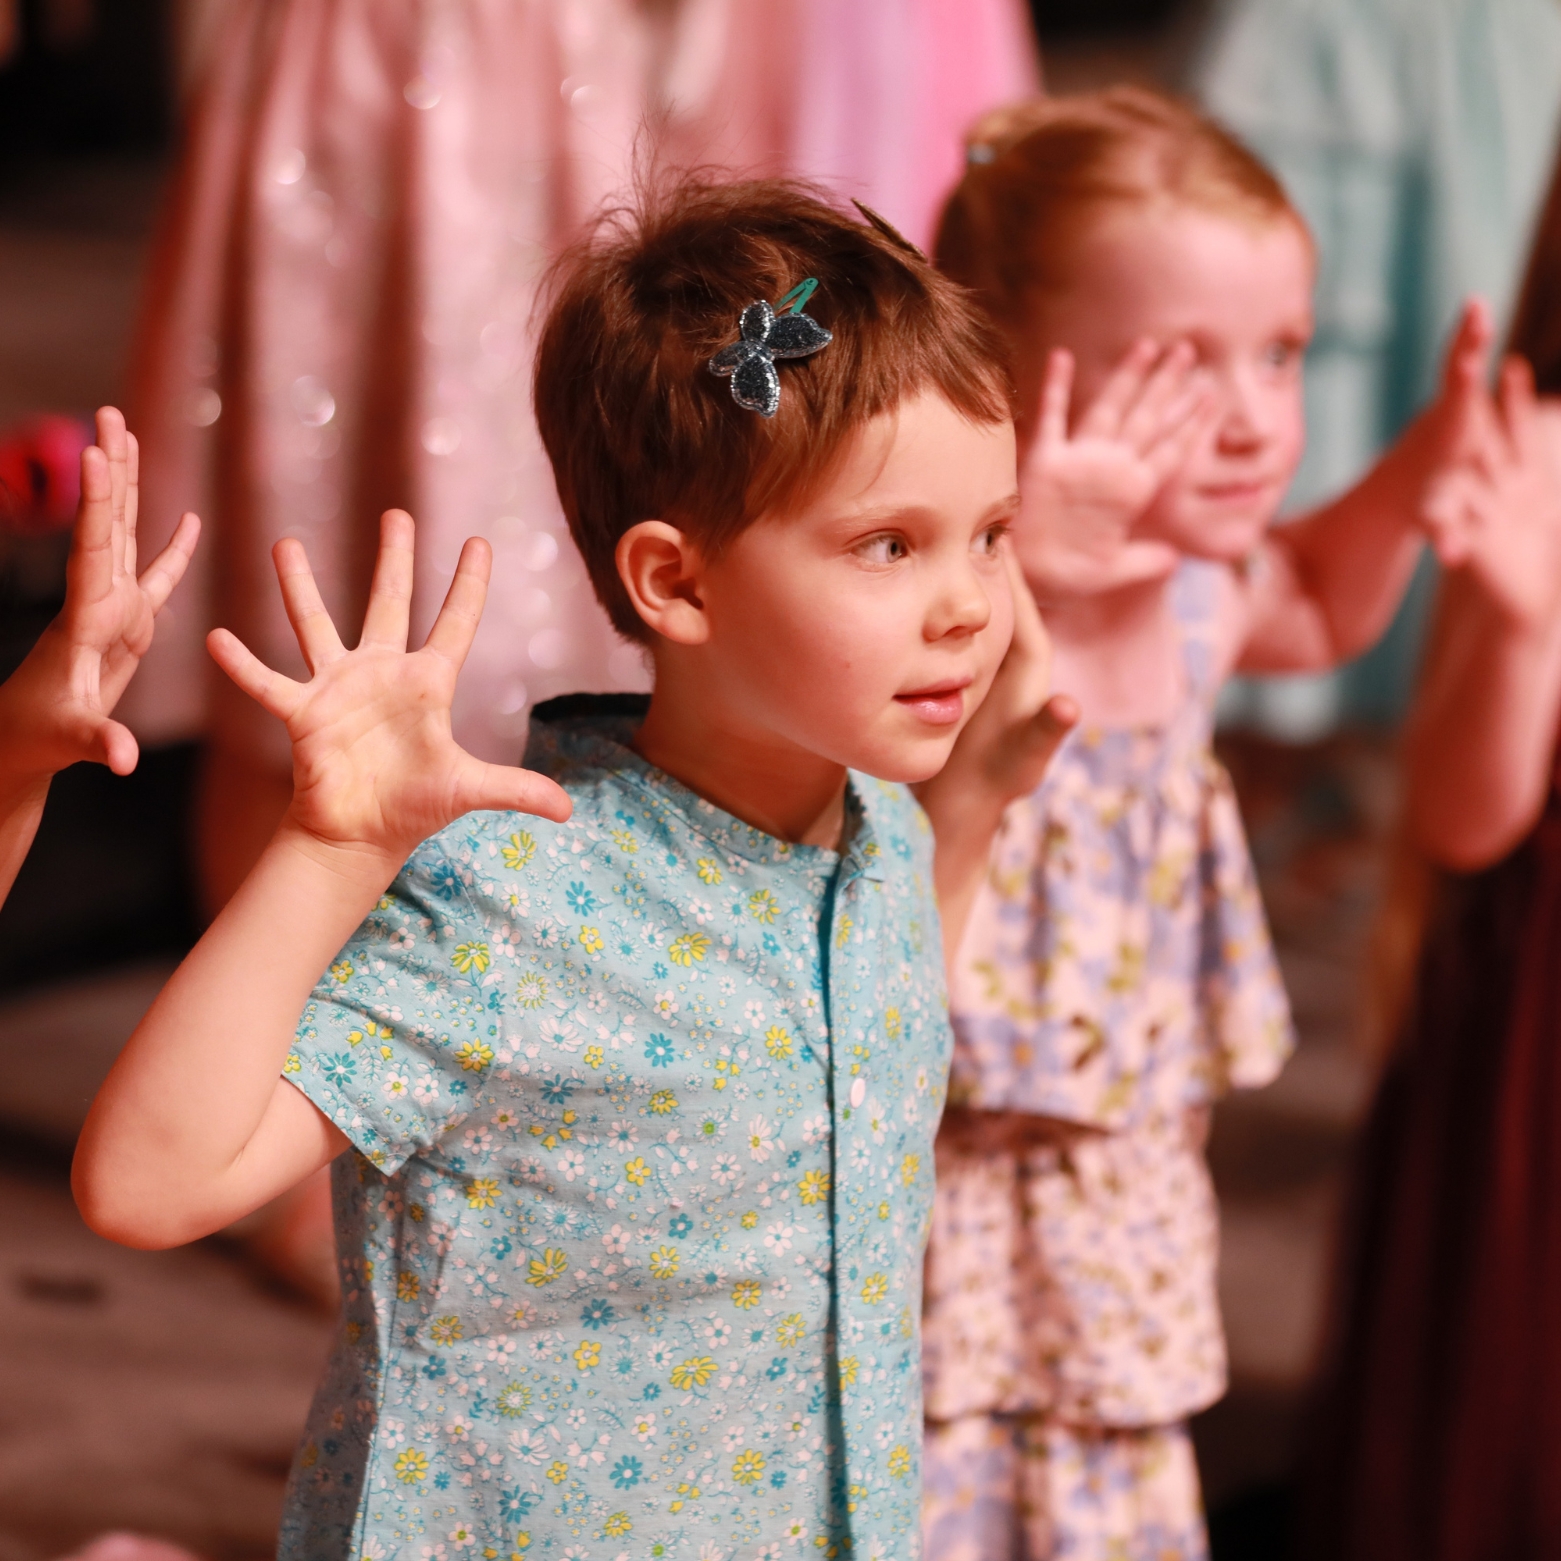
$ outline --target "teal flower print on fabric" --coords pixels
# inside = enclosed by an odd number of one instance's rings
[[[927,822],[904,789],[852,776],[842,853],[778,842],[704,802],[628,750],[637,707],[570,701],[575,713],[535,719],[527,764],[560,780],[576,809],[565,826],[510,814],[471,814],[420,848],[315,993],[285,1072],[353,1141],[334,1169],[345,1322],[294,1468],[280,1554],[288,1561],[447,1554],[736,1561],[784,1550],[912,1558],[919,1552],[921,1255],[930,1216],[932,1149],[950,1048]]]

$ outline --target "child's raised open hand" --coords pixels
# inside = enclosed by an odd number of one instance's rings
[[[1022,513],[1014,535],[1026,577],[1045,595],[1087,595],[1170,574],[1180,561],[1176,550],[1164,543],[1133,539],[1132,528],[1167,480],[1188,457],[1205,428],[1209,401],[1192,377],[1196,359],[1190,344],[1180,342],[1165,350],[1146,337],[1130,349],[1071,433],[1068,426],[1075,360],[1065,348],[1051,352],[1042,388],[1038,425],[1021,472]]]
[[[137,577],[138,448],[117,408],[103,407],[97,412],[97,444],[82,452],[81,492],[68,566],[64,607],[13,675],[0,686],[0,780],[8,790],[19,784],[45,786],[51,775],[81,759],[103,763],[122,776],[134,770],[139,750],[133,734],[110,715],[153,639],[154,618],[186,570],[199,533],[199,519],[186,513],[165,550]]]
[[[379,858],[394,871],[419,843],[467,812],[482,809],[515,809],[562,821],[571,813],[567,796],[554,781],[516,767],[483,763],[458,746],[452,736],[450,710],[458,674],[473,639],[484,603],[492,555],[486,541],[468,539],[441,611],[422,649],[407,651],[413,578],[413,521],[404,511],[388,511],[382,519],[380,548],[361,638],[354,650],[345,649],[322,602],[301,543],[288,539],[273,551],[284,603],[312,674],[303,684],[268,669],[227,630],[214,630],[207,641],[212,655],[236,684],[286,724],[293,747],[294,795],[287,823],[318,844]]]
[[[1542,424],[1529,367],[1521,358],[1510,358],[1503,364],[1498,399],[1463,432],[1467,445],[1458,464],[1438,473],[1428,486],[1424,507],[1426,525],[1440,562],[1448,569],[1463,570],[1494,610],[1521,629],[1549,628],[1561,607],[1561,453],[1555,433]]]

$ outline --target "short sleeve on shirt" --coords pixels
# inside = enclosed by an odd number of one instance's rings
[[[314,989],[283,1072],[375,1165],[391,1175],[415,1154],[428,1151],[468,1115],[481,1092],[500,1045],[499,1006],[487,927],[474,907],[461,874],[436,836],[423,843]]]

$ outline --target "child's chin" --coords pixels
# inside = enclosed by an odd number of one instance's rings
[[[1175,544],[1188,556],[1206,561],[1236,565],[1250,557],[1268,531],[1270,522],[1266,517],[1220,518],[1222,519],[1188,525]]]
[[[932,778],[941,771],[947,762],[962,722],[945,735],[923,737],[901,743],[880,745],[851,763],[851,768],[887,782],[914,785]]]

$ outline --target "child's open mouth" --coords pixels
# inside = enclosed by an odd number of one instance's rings
[[[894,696],[897,702],[911,710],[929,724],[938,725],[954,724],[961,719],[964,709],[964,691],[972,680],[965,678]]]

